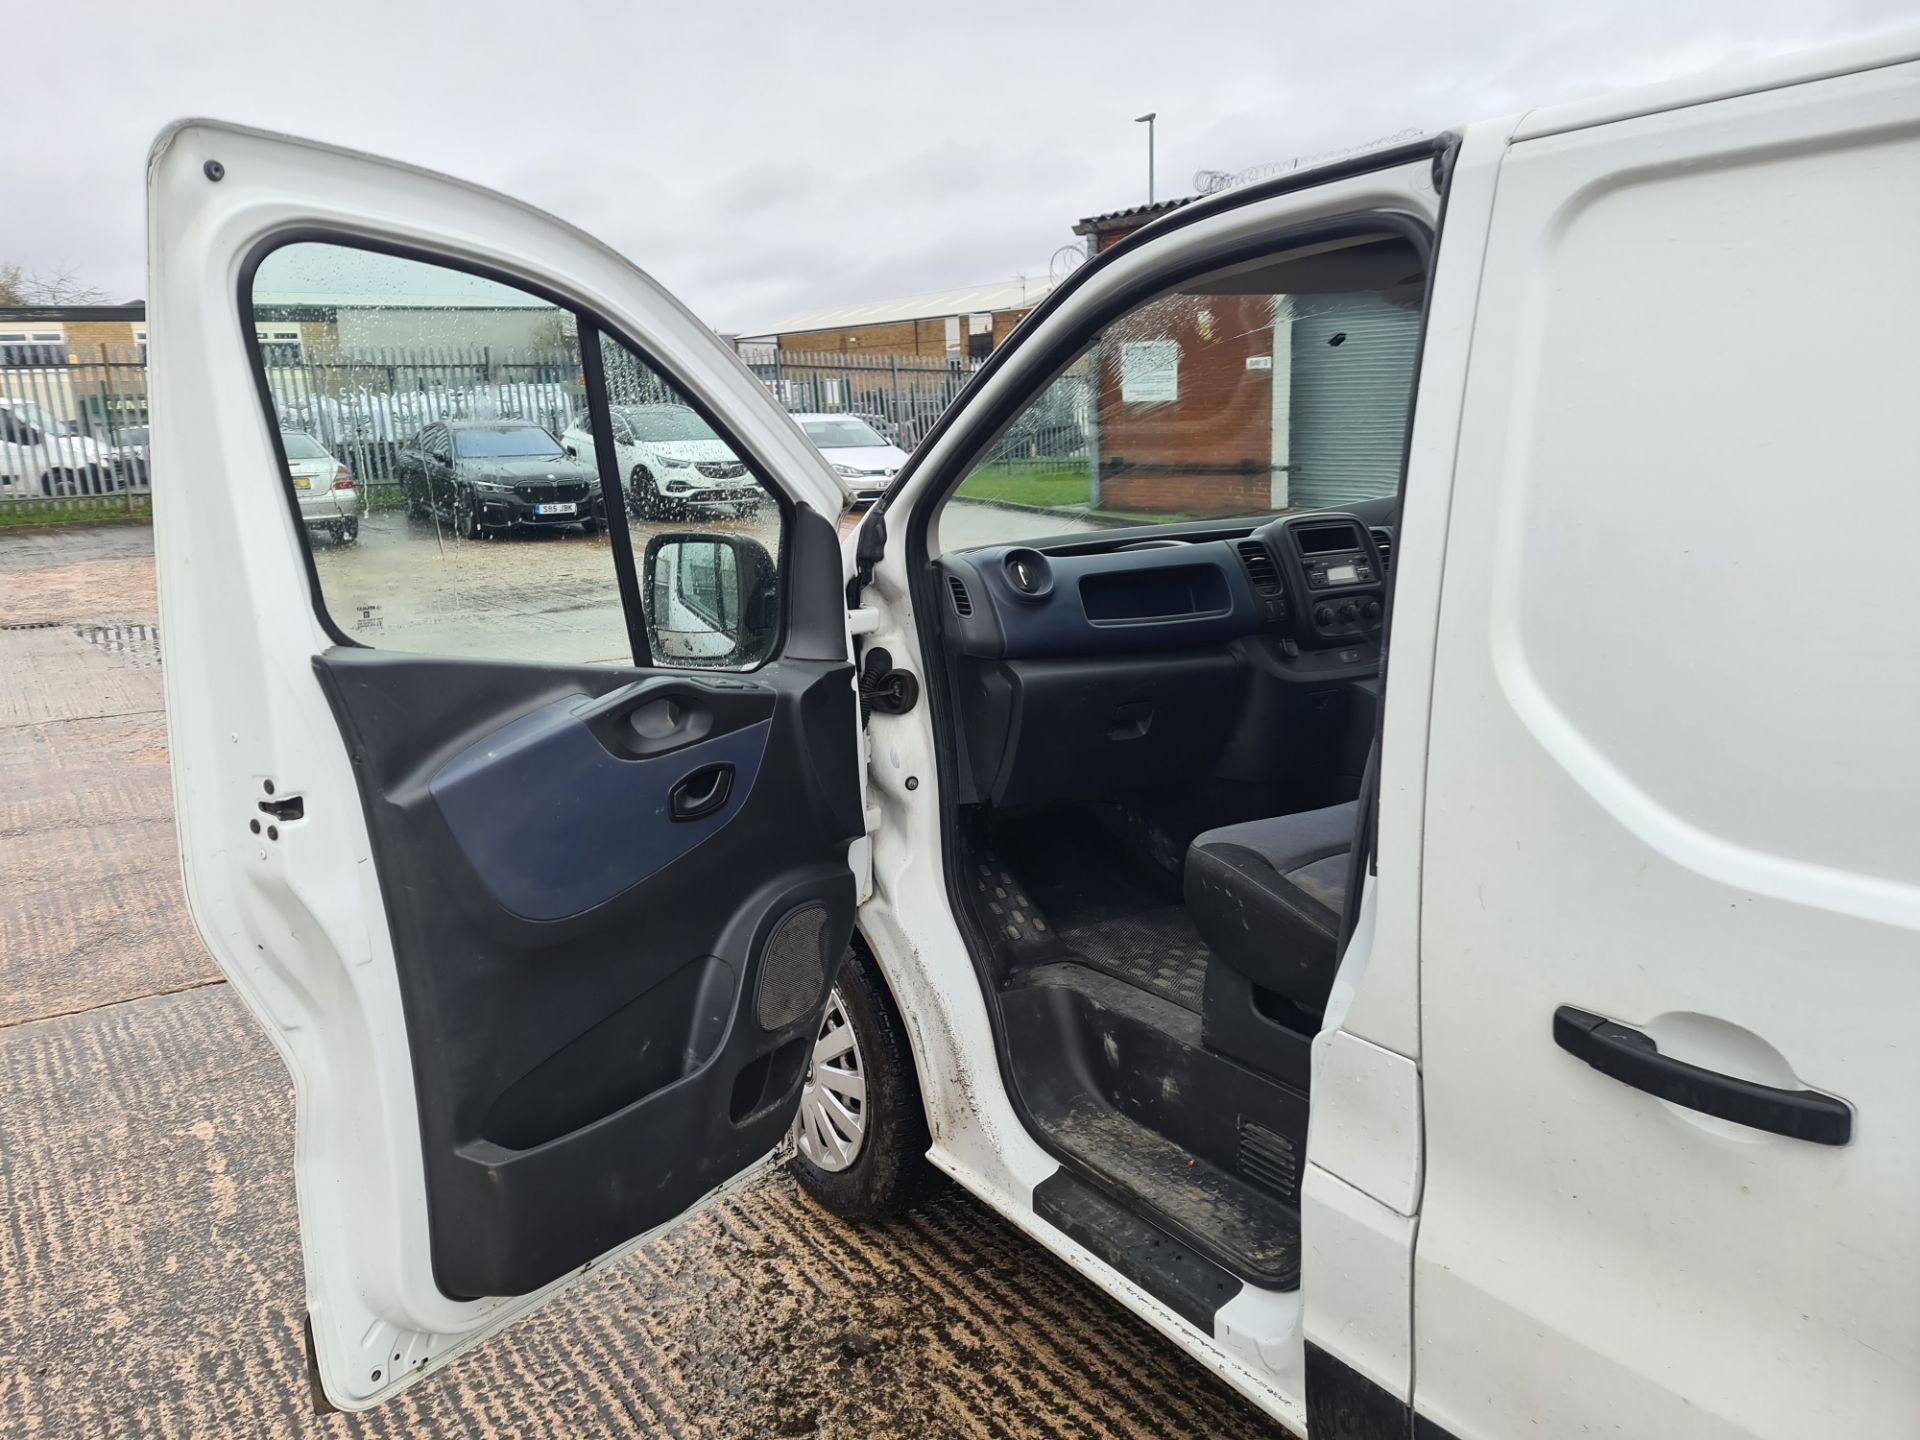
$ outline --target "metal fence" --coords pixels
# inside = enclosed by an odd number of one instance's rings
[[[847,413],[861,416],[891,442],[909,451],[921,441],[979,367],[979,362],[954,358],[865,354],[809,354],[758,347],[742,352],[749,368],[789,411],[799,413]]]
[[[856,413],[901,449],[914,449],[984,362],[957,358],[863,354],[802,353],[761,348],[742,353],[750,368],[791,412]],[[979,463],[1015,468],[1024,463],[1084,461],[1089,455],[1092,401],[1090,363],[1084,359],[1064,373],[1011,423]]]
[[[367,349],[336,357],[269,356],[265,372],[280,427],[308,434],[349,467],[364,486],[377,490],[394,482],[398,452],[427,424],[445,420],[526,420],[560,436],[586,408],[577,350],[498,351],[477,346],[470,349]]]
[[[0,352],[0,512],[122,512],[144,508],[150,482],[147,460],[147,390],[144,355],[140,347],[100,348],[93,359],[79,362],[56,351]]]
[[[375,349],[325,356],[271,346],[265,354],[267,386],[280,426],[308,434],[351,468],[377,506],[392,479],[398,450],[427,423],[451,419],[523,419],[561,435],[585,409],[585,395],[577,350]],[[92,359],[38,353],[27,358],[65,363],[0,365],[0,513],[141,510],[150,494],[147,383],[144,349],[102,347]],[[979,367],[979,361],[912,356],[809,354],[763,350],[744,355],[750,369],[788,411],[856,414],[901,449],[915,448]],[[999,438],[986,460],[1013,468],[1023,464],[1084,461],[1090,452],[1090,387],[1085,362],[1063,376]],[[608,386],[615,404],[667,402],[677,398],[661,379],[637,365],[608,364]]]

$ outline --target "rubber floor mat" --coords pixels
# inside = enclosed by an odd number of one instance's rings
[[[1096,921],[1058,932],[1063,945],[1089,966],[1149,992],[1196,1014],[1200,1012],[1209,951],[1182,907],[1164,906],[1144,912]]]

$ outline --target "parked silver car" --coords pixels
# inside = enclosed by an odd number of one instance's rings
[[[357,541],[359,528],[359,498],[352,470],[311,436],[301,432],[283,431],[281,436],[301,517],[308,531],[327,534],[338,543],[348,544]]]

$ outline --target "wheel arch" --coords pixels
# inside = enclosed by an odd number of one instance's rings
[[[857,914],[850,943],[868,963],[873,973],[877,975],[895,1014],[899,1019],[913,1063],[915,1079],[919,1089],[919,1104],[930,1135],[935,1131],[934,1116],[928,1104],[928,1096],[933,1090],[920,1027],[907,1007],[901,1003],[901,991],[889,969],[889,963],[863,933]]]

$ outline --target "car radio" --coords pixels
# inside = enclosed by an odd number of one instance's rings
[[[1278,523],[1281,552],[1304,600],[1295,616],[1300,643],[1311,646],[1375,639],[1385,616],[1382,601],[1382,563],[1367,529],[1351,517],[1321,514],[1285,518]]]

